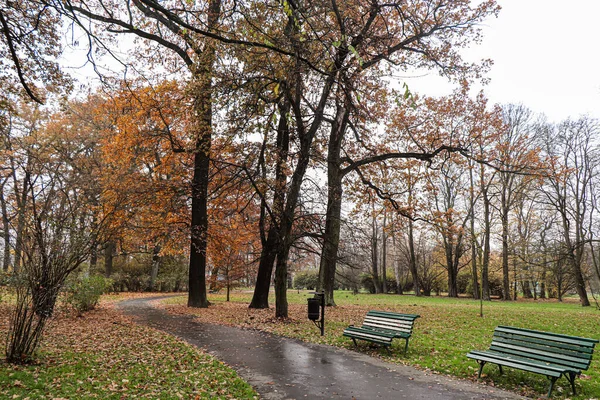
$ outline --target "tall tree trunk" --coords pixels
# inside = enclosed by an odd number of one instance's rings
[[[160,259],[161,259],[159,255],[161,250],[161,246],[158,244],[156,244],[153,249],[152,262],[150,280],[148,289],[149,291],[153,291],[155,287],[155,284],[159,270],[160,263]]]
[[[491,228],[490,207],[490,200],[486,188],[483,193],[484,215],[484,225],[483,248],[482,271],[481,275],[482,293],[482,300],[491,301],[491,297],[489,281],[489,269],[491,248],[490,247]]]
[[[518,297],[518,281],[519,283],[518,276],[518,268],[516,260],[516,256],[513,251],[513,258],[512,256],[513,265],[513,269],[514,273],[513,274],[513,289],[514,287],[513,294],[513,300],[516,301]]]
[[[532,292],[530,283],[528,279],[524,279],[521,281],[523,293],[523,298],[530,299],[534,297],[533,293]]]
[[[392,245],[395,256],[393,261],[394,269],[394,274],[396,282],[396,294],[403,294],[402,282],[400,272],[400,260],[398,256],[398,250],[396,236],[394,230],[392,230]],[[393,215],[392,213],[392,226],[394,226]]]
[[[343,174],[341,170],[341,159],[340,157],[343,138],[346,128],[348,122],[349,112],[348,108],[338,104],[336,110],[336,118],[333,122],[330,132],[327,157],[328,195],[323,247],[320,261],[319,272],[319,289],[325,291],[325,302],[327,306],[335,306],[334,296],[335,276],[339,246],[339,241],[341,225],[341,214],[343,190],[342,185]]]
[[[413,283],[415,294],[417,297],[421,296],[421,287],[420,280],[418,272],[415,249],[414,242],[413,221],[409,219],[408,224],[408,236],[409,258],[409,268],[413,279]]]
[[[479,299],[480,293],[478,279],[477,256],[477,249],[478,245],[476,237],[475,228],[475,206],[476,204],[474,192],[474,188],[473,169],[471,164],[469,169],[470,185],[470,226],[471,248],[471,271],[472,291],[472,295],[474,299]]]
[[[458,287],[457,276],[458,274],[457,267],[455,264],[455,256],[453,250],[452,244],[446,249],[446,261],[448,269],[448,297],[454,297],[454,298],[458,297]]]
[[[507,301],[511,300],[510,282],[509,275],[509,253],[508,232],[509,228],[508,221],[508,207],[506,203],[506,197],[504,191],[502,194],[501,215],[502,231],[501,235],[502,241],[502,261],[503,283],[503,300]]]
[[[7,272],[10,267],[11,262],[10,249],[10,222],[8,214],[6,201],[4,195],[4,184],[0,188],[0,202],[2,215],[3,237],[4,241],[3,258],[3,271]]]
[[[384,211],[382,231],[382,255],[381,259],[382,263],[381,265],[382,273],[382,293],[388,293],[387,282],[387,270],[386,266],[387,262],[387,236],[386,232],[387,214],[385,210]]]
[[[288,278],[287,263],[290,246],[288,245],[281,245],[278,250],[275,277],[275,289],[276,309],[275,318],[288,318],[287,286],[287,276]]]
[[[590,306],[590,304],[585,285],[586,285],[581,268],[581,259],[578,259],[576,252],[578,251],[574,247],[567,231],[565,229],[565,238],[566,244],[568,251],[567,257],[571,271],[573,275],[575,282],[575,288],[580,300],[581,305],[585,307]]]
[[[97,239],[93,237],[93,242],[91,246],[90,253],[90,270],[95,271],[97,266],[98,258],[98,246]],[[98,228],[98,226],[96,212],[93,212],[92,222],[91,227],[92,232],[96,232]]]
[[[27,198],[28,198],[29,184],[31,177],[30,173],[27,169],[23,182],[22,192],[17,195],[17,204],[18,208],[17,215],[17,225],[15,241],[15,250],[13,264],[13,269],[15,273],[18,272],[22,263],[22,259],[23,243],[25,231],[25,218]],[[13,172],[15,183],[15,187],[18,187],[17,183],[16,172]]]
[[[193,101],[194,121],[196,125],[194,157],[194,169],[192,181],[191,230],[188,307],[206,308],[209,304],[207,297],[206,282],[206,272],[208,221],[208,202],[209,166],[212,141],[212,85],[213,71],[216,53],[215,43],[212,39],[206,38],[205,47],[199,55],[197,64],[192,67],[192,80],[190,90],[191,97]],[[221,0],[210,0],[208,12],[208,19],[207,30],[212,31],[216,28],[219,17],[221,5]]]
[[[381,291],[379,275],[378,270],[378,230],[375,213],[373,208],[372,225],[371,250],[371,254],[372,258],[371,260],[372,270],[372,278],[374,286],[375,293],[380,293]]]
[[[114,241],[110,240],[106,244],[104,251],[104,255],[105,275],[106,277],[110,277],[112,273],[113,269],[113,260],[116,249],[116,245]]]
[[[267,238],[265,242],[262,246],[254,292],[253,297],[248,307],[258,309],[269,308],[268,298],[273,268],[277,254],[277,239],[278,233],[275,227],[270,227]]]
[[[188,307],[205,308],[209,306],[206,290],[206,258],[208,223],[207,201],[211,135],[209,125],[206,125],[207,121],[203,121],[206,130],[200,133],[197,139],[194,157],[194,170],[192,182],[192,198],[191,209],[192,213],[191,224],[191,238],[189,272],[189,280]],[[202,105],[203,101],[197,98],[196,105],[200,110],[205,107],[209,109],[210,105]],[[209,98],[204,100],[210,100],[210,94],[204,94]],[[209,115],[205,113],[204,117],[210,119]],[[203,96],[198,93],[199,97]]]
[[[543,271],[542,269],[540,286],[539,297],[541,299],[546,299],[546,284],[547,276],[546,265],[545,267],[546,260],[544,260]]]
[[[285,197],[287,181],[287,174],[286,174],[289,149],[289,145],[290,133],[287,116],[289,114],[291,106],[288,100],[284,99],[283,103],[279,105],[279,118],[277,131],[276,148],[276,157],[275,188],[273,196],[272,214],[267,217],[264,211],[262,213],[261,230],[265,225],[269,226],[266,240],[262,239],[262,244],[261,253],[253,297],[248,308],[255,308],[260,309],[269,307],[268,298],[274,264],[277,257],[281,231],[281,223],[285,205]],[[263,210],[266,208],[263,200]]]

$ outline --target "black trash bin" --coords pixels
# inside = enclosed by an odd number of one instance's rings
[[[320,319],[320,313],[321,299],[317,298],[308,298],[308,319],[313,320],[311,321],[316,321]]]

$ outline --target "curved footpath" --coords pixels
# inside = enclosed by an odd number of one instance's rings
[[[263,399],[416,399],[524,399],[518,395],[471,382],[453,379],[440,375],[431,374],[406,366],[386,363],[375,358],[351,351],[330,346],[307,343],[262,332],[231,327],[197,322],[191,316],[173,315],[151,306],[150,301],[165,297],[158,297],[129,300],[119,303],[118,307],[126,314],[134,317],[137,322],[166,332],[206,351],[235,369],[239,375],[253,386]]]

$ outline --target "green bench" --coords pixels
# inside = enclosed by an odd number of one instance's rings
[[[548,394],[550,398],[555,381],[563,375],[568,379],[575,395],[575,377],[589,368],[592,357],[594,347],[598,340],[525,329],[505,326],[498,326],[494,331],[490,349],[486,351],[472,351],[468,353],[467,357],[474,359],[479,363],[479,369],[478,378],[480,378],[483,367],[487,362],[497,364],[501,374],[504,366],[544,375],[550,380],[550,386]]]
[[[403,314],[391,312],[379,311],[369,311],[364,320],[362,326],[358,327],[352,325],[344,330],[343,336],[350,337],[357,347],[356,339],[368,341],[384,346],[388,352],[392,341],[395,338],[405,339],[406,342],[404,352],[408,351],[407,350],[409,338],[411,338],[414,321],[420,316],[413,314]]]

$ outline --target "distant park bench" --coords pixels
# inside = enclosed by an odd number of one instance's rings
[[[499,365],[500,374],[503,366],[505,366],[544,375],[550,380],[549,398],[552,392],[554,384],[561,375],[565,376],[571,384],[573,394],[575,394],[575,377],[581,374],[581,372],[588,369],[591,361],[594,347],[598,340],[525,329],[505,326],[498,326],[494,331],[490,349],[486,351],[472,351],[468,353],[467,357],[474,359],[479,363],[479,369],[478,378],[480,378],[483,367],[487,362]]]
[[[414,321],[420,315],[398,313],[381,311],[369,311],[364,320],[362,326],[358,327],[352,325],[344,330],[343,336],[350,337],[357,347],[356,339],[372,342],[384,346],[388,352],[392,341],[395,338],[405,339],[406,342],[404,352],[407,352],[409,338],[411,338]]]

